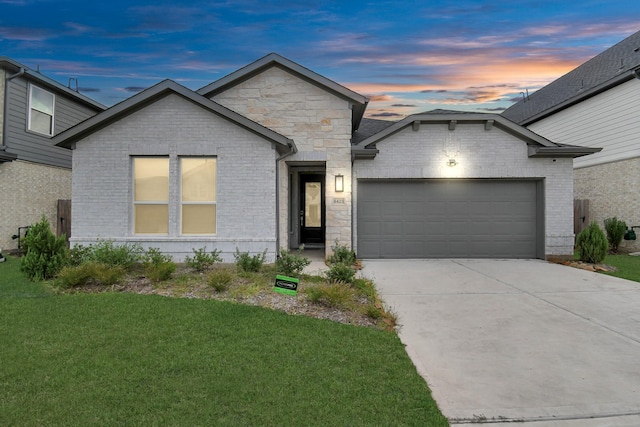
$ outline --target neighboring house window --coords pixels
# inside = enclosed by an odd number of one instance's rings
[[[28,129],[35,132],[49,136],[53,136],[54,130],[54,113],[55,95],[36,86],[30,85],[29,88],[29,106]]]
[[[181,234],[216,234],[216,158],[208,157],[184,157],[180,159],[181,181]]]
[[[169,158],[141,158],[133,158],[134,184],[134,234],[168,234],[169,230]]]

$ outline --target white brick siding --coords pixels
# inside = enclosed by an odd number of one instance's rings
[[[109,239],[119,242],[137,242],[146,247],[155,247],[181,261],[196,248],[221,249],[225,261],[232,261],[235,249],[257,253],[268,249],[268,261],[274,261],[276,252],[275,175],[276,150],[267,140],[176,95],[170,95],[122,119],[78,142],[73,157],[73,169],[72,244],[87,244],[100,239]],[[151,237],[134,235],[132,224],[132,179],[131,156],[156,155],[171,157],[169,236]],[[178,157],[189,155],[217,156],[217,234],[213,236],[192,237],[180,235]]]
[[[573,188],[572,159],[554,159],[548,158],[532,159],[527,156],[527,146],[525,142],[501,130],[495,126],[489,131],[484,130],[484,124],[459,124],[453,133],[459,144],[458,166],[450,167],[446,165],[447,158],[444,152],[444,142],[449,131],[446,124],[422,124],[418,131],[413,131],[410,126],[377,144],[380,153],[372,160],[356,160],[354,166],[354,197],[357,197],[357,180],[368,178],[544,178],[545,224],[545,251],[547,255],[569,255],[573,253],[573,204],[572,200]],[[357,243],[357,224],[354,224],[354,244]]]
[[[217,102],[273,130],[294,140],[299,152],[285,159],[287,163],[294,162],[299,166],[304,162],[326,162],[326,251],[329,256],[333,243],[337,240],[344,245],[351,246],[351,188],[350,184],[351,168],[351,153],[350,148],[352,111],[349,102],[289,73],[281,68],[272,67],[255,76],[228,89],[212,98]],[[287,168],[283,165],[280,170],[280,238],[282,247],[290,247],[289,220],[289,185]],[[334,192],[334,177],[339,174],[345,175],[345,192],[338,194]],[[344,203],[339,204],[333,203],[335,197],[344,198]]]
[[[0,163],[0,249],[5,250],[17,249],[17,240],[12,240],[11,236],[18,233],[18,227],[27,226],[39,221],[44,213],[50,224],[53,232],[56,233],[57,217],[57,199],[71,199],[71,170],[57,167],[17,160],[12,162]]]

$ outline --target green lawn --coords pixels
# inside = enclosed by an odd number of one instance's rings
[[[605,273],[610,275],[638,282],[640,282],[640,257],[636,256],[622,255],[608,255],[603,262],[604,264],[613,266],[617,268],[617,271]]]
[[[46,285],[29,283],[18,273],[18,259],[10,258],[8,263],[0,263],[0,425],[40,426],[133,425],[183,425],[187,426],[250,425],[306,426],[313,425],[388,425],[447,426],[447,421],[438,410],[423,379],[418,375],[396,334],[371,328],[357,327],[226,302],[119,293],[61,295],[49,292]]]

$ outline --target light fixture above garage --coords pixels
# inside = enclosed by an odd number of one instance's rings
[[[335,178],[335,191],[340,193],[343,192],[344,192],[344,176],[342,175],[336,175]]]
[[[447,134],[443,143],[443,150],[446,157],[448,159],[446,163],[447,166],[452,167],[456,166],[458,163],[456,159],[459,154],[459,146],[456,135],[454,133],[457,123],[456,119],[449,122]]]

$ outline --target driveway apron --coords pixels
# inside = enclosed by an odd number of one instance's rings
[[[554,425],[558,422],[601,421],[600,425],[630,425],[622,422],[640,423],[640,287],[638,283],[537,260],[365,260],[362,275],[373,280],[387,305],[397,313],[401,327],[399,334],[420,374],[426,379],[441,410],[451,423],[522,421],[535,421],[534,426]]]

